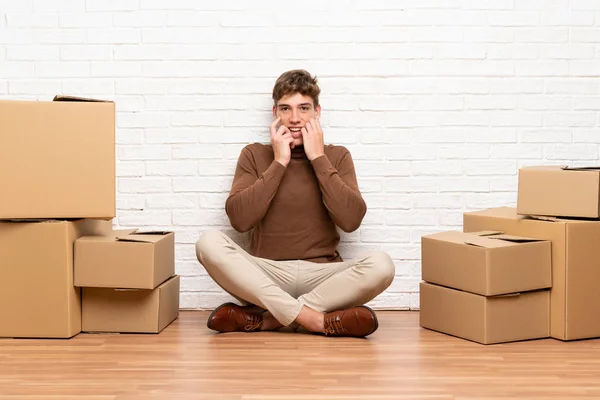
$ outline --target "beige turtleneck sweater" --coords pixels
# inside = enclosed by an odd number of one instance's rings
[[[346,232],[354,231],[359,227],[367,209],[358,187],[352,158],[348,150],[342,146],[326,145],[324,155],[309,162],[302,146],[292,149],[292,157],[287,167],[275,161],[272,145],[254,143],[245,147],[240,154],[230,194],[226,202],[226,211],[232,225],[237,231],[244,232],[253,229],[250,253],[255,256],[275,260],[303,260],[315,262],[332,262],[343,261],[337,250],[340,238],[336,229],[336,225]]]

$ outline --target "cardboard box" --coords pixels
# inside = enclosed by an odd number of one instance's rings
[[[56,97],[54,101],[0,101],[0,146],[2,153],[0,160],[0,185],[2,192],[0,199],[0,219],[48,219],[89,218],[112,219],[116,214],[115,177],[115,104],[111,102],[87,101],[72,98]]]
[[[543,240],[503,234],[491,231],[472,233],[448,231],[422,237],[422,279],[428,282],[487,296],[520,292],[551,287],[551,242]]]
[[[81,331],[81,304],[80,289],[73,286],[73,246],[76,239],[84,235],[103,235],[111,232],[112,222],[96,220],[79,220],[73,221],[19,222],[0,222],[0,337],[60,338],[70,338]]]
[[[82,288],[82,300],[83,316],[82,331],[87,332],[140,333],[159,333],[179,316],[179,303],[180,281],[179,276],[174,276],[155,289],[150,290],[92,288]]]
[[[557,166],[525,167],[519,170],[517,212],[522,215],[536,215],[595,218],[600,218],[600,167],[578,168],[572,168]]]
[[[488,230],[498,230],[511,234],[550,240],[552,245],[551,331],[551,337],[563,340],[569,340],[600,337],[600,301],[600,221],[586,220],[572,220],[556,218],[528,217],[518,215],[516,208],[502,207],[463,214],[465,232]]]
[[[490,344],[544,338],[549,337],[549,290],[526,292],[520,294],[504,295],[487,297],[427,283],[421,281],[420,288],[420,325],[426,328],[484,344]]]
[[[140,289],[153,289],[175,274],[174,232],[142,232],[134,230],[120,230],[115,232],[110,236],[100,237],[96,236],[82,237],[75,242],[75,285],[81,287],[94,287]]]

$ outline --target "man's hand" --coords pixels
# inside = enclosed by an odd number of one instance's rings
[[[310,161],[311,161],[323,155],[324,155],[324,143],[323,132],[321,127],[320,122],[318,117],[314,118],[311,118],[301,130],[303,138],[304,149],[307,156]]]
[[[274,159],[285,167],[289,164],[291,157],[291,145],[294,140],[288,128],[283,125],[277,128],[277,125],[281,119],[281,117],[277,117],[270,126],[270,136],[275,158]]]

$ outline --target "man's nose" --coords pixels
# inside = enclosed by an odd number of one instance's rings
[[[293,109],[291,115],[290,122],[299,122],[300,120],[299,118],[299,114],[298,110]]]

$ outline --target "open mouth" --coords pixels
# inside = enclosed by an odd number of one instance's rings
[[[301,131],[301,127],[293,127],[287,128],[291,131],[290,132],[296,133],[300,133]]]

